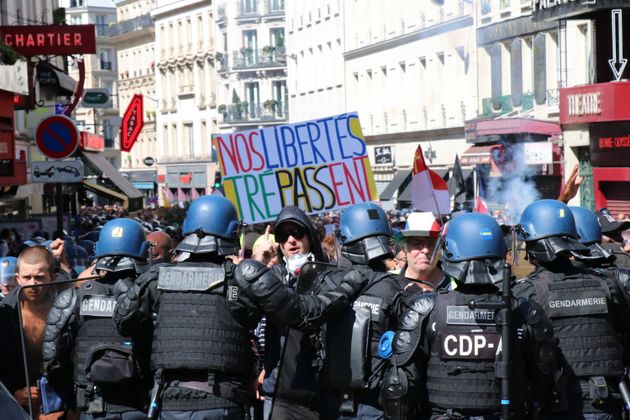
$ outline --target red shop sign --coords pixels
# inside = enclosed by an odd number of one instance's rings
[[[0,26],[0,32],[2,43],[23,56],[52,55],[92,54],[96,53],[95,33],[95,25],[92,24],[88,25],[34,25],[12,26]]]

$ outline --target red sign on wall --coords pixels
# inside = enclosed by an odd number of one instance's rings
[[[130,151],[143,127],[144,123],[143,100],[143,96],[140,94],[135,94],[132,98],[128,107],[124,114],[121,127],[121,150],[126,152]]]
[[[79,149],[84,150],[100,152],[104,150],[104,141],[103,137],[95,134],[90,133],[85,131],[81,131],[79,141]]]
[[[0,35],[3,44],[13,49],[20,54],[25,56],[50,55],[91,54],[96,53],[95,33],[95,25],[35,25],[13,26],[0,26]]]
[[[627,98],[630,97],[630,82],[610,82],[560,89],[560,124],[578,124],[598,122],[623,121],[630,120],[630,103]]]

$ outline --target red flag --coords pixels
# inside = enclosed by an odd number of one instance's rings
[[[411,188],[412,206],[416,209],[422,211],[430,211],[436,214],[450,214],[450,199],[447,185],[443,178],[426,166],[421,146],[418,147],[415,153],[412,175]]]

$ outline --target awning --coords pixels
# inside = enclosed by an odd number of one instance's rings
[[[124,195],[106,187],[84,180],[82,184],[85,188],[99,195],[100,195],[122,201],[123,208],[127,209],[129,206],[129,202],[128,197]]]
[[[398,170],[391,181],[383,191],[380,196],[380,201],[386,201],[391,200],[394,194],[411,174],[411,170]]]
[[[37,65],[37,79],[41,87],[47,87],[56,88],[66,92],[70,95],[74,92],[77,82],[67,74],[53,66],[43,61]]]
[[[411,183],[399,194],[398,199],[398,201],[409,202],[411,202],[411,193],[412,189],[411,187]],[[443,178],[448,174],[449,174],[449,169],[432,169],[433,171]]]
[[[143,202],[143,194],[136,188],[104,157],[100,153],[85,151],[86,150],[80,152],[81,160],[93,170],[109,180],[110,183],[121,191],[129,200],[129,210],[136,210],[142,208]]]
[[[535,137],[552,137],[557,136],[562,133],[562,128],[558,123],[549,121],[538,120],[527,118],[497,118],[493,119],[483,119],[466,122],[466,141],[473,143],[489,143],[491,138],[510,135],[528,134]]]
[[[142,170],[128,171],[122,172],[123,176],[133,183],[138,182],[152,182],[150,183],[156,182],[157,171],[155,168],[151,170]]]
[[[152,182],[132,182],[132,185],[136,188],[140,190],[153,190],[154,188],[154,183]]]
[[[474,166],[480,164],[491,164],[493,156],[492,155],[492,151],[497,148],[501,148],[501,145],[493,145],[491,146],[473,146],[466,150],[460,157],[460,164],[463,166]]]

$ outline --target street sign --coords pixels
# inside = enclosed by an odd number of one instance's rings
[[[145,157],[143,161],[146,166],[152,166],[154,163],[155,162],[153,157],[147,156],[149,157]]]
[[[35,137],[37,145],[42,154],[52,159],[63,159],[72,155],[79,145],[79,132],[73,120],[63,115],[52,115],[42,120],[37,127]]]
[[[143,96],[140,94],[135,94],[132,98],[123,116],[121,127],[121,150],[125,152],[129,152],[133,146],[144,124],[143,101]]]
[[[95,88],[93,89],[86,89],[82,102],[82,107],[87,108],[112,108],[112,103],[110,95],[107,89],[101,89]]]
[[[84,177],[84,168],[82,162],[78,160],[61,160],[59,161],[40,161],[32,162],[31,171],[31,180],[35,183],[81,183]]]

